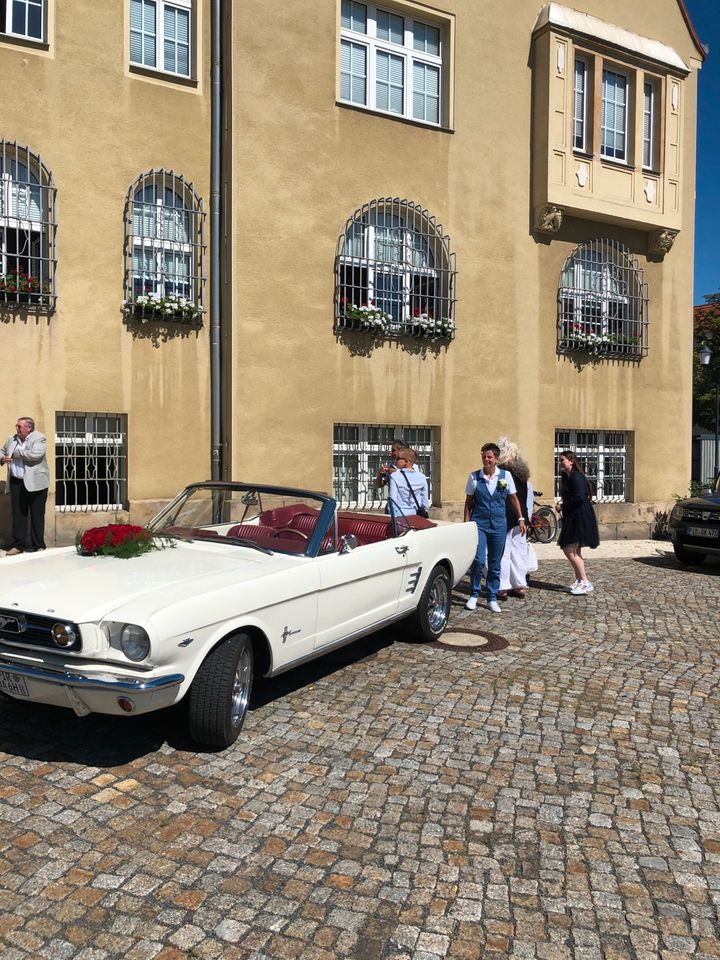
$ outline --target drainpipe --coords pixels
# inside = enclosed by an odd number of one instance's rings
[[[221,403],[222,388],[220,295],[221,285],[221,262],[220,249],[221,227],[221,173],[222,89],[221,80],[222,72],[221,33],[223,0],[212,0],[211,15],[211,48],[212,56],[211,79],[211,194],[210,217],[210,370],[211,392],[211,480],[218,480],[223,477]]]

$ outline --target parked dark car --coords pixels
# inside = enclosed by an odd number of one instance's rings
[[[713,490],[709,490],[707,494],[679,501],[672,511],[670,519],[670,533],[676,557],[683,563],[691,565],[702,563],[709,554],[720,556],[720,475],[715,482]]]

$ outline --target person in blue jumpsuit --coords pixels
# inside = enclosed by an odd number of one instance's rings
[[[496,465],[501,451],[495,443],[486,443],[481,449],[483,468],[472,472],[467,479],[464,521],[474,520],[478,529],[478,545],[475,558],[470,571],[471,594],[465,606],[470,610],[475,610],[480,592],[483,569],[487,563],[487,589],[488,609],[494,613],[501,613],[501,608],[497,600],[500,582],[500,566],[505,546],[507,530],[506,505],[507,499],[518,518],[521,533],[525,536],[525,524],[512,475]]]

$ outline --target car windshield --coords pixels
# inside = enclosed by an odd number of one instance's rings
[[[154,534],[184,540],[201,540],[228,547],[248,547],[266,552],[302,555],[313,555],[328,548],[333,540],[334,500],[323,495],[289,489],[225,483],[208,483],[190,486],[147,525]]]

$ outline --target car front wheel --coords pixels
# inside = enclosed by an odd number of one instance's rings
[[[192,740],[202,745],[215,748],[226,748],[236,741],[244,722],[252,689],[253,671],[253,655],[252,644],[247,634],[239,634],[228,638],[211,651],[201,665],[190,688],[188,710],[189,730]]]
[[[431,572],[421,596],[414,617],[414,624],[415,632],[420,639],[428,642],[438,639],[445,630],[449,618],[451,598],[451,584],[449,572],[444,567],[437,565]]]
[[[674,542],[673,547],[676,558],[681,562],[687,565],[699,565],[705,560],[707,555],[703,553],[699,553],[685,550],[685,549],[680,543]]]

